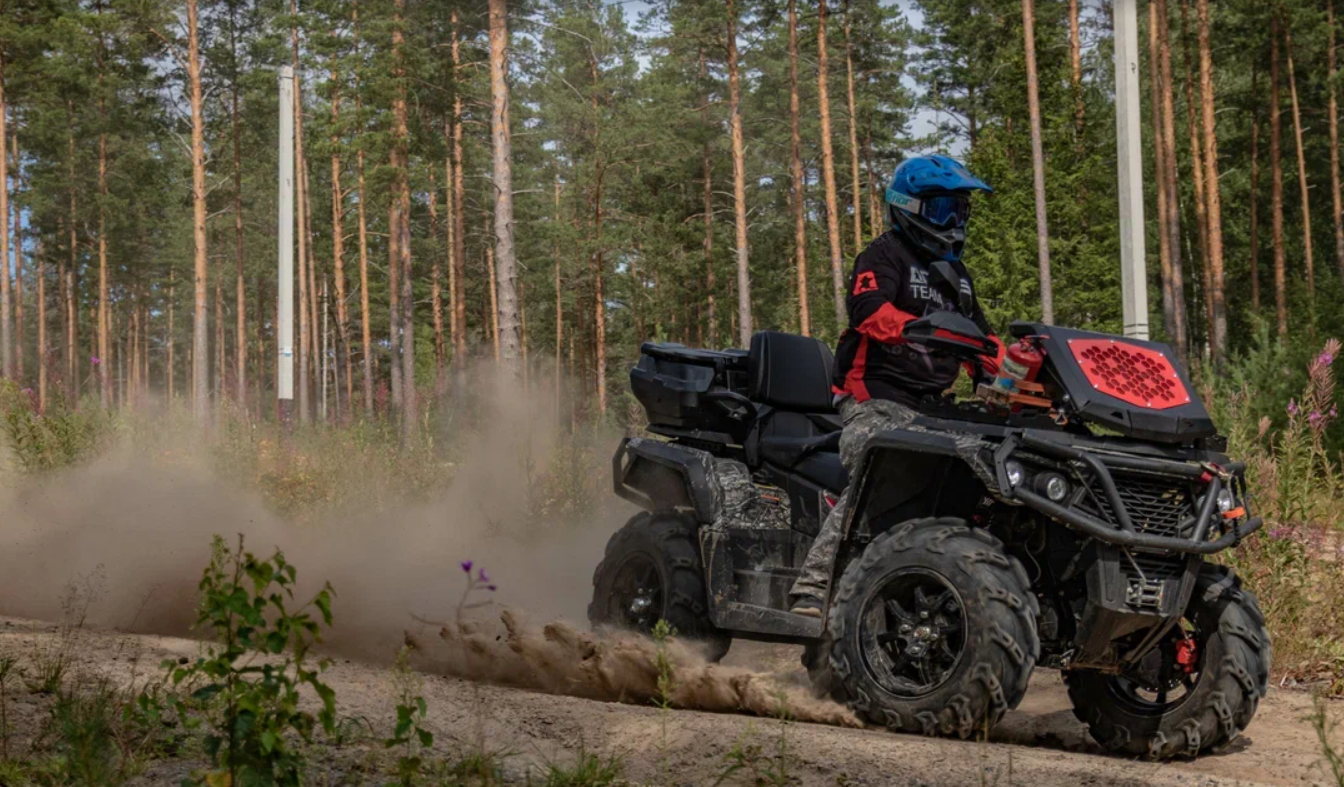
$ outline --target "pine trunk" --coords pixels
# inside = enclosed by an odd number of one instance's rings
[[[207,290],[208,280],[206,234],[206,211],[207,189],[205,167],[203,99],[199,49],[197,0],[187,0],[188,40],[188,75],[192,130],[191,135],[193,202],[194,278],[193,361],[193,414],[198,424],[205,425],[209,417],[209,400],[208,377],[209,370]]]
[[[239,119],[239,78],[237,30],[236,15],[231,17],[230,42],[233,59],[233,73],[231,83],[231,125],[233,149],[235,263],[235,301],[236,335],[235,369],[236,381],[235,395],[240,408],[246,405],[247,350],[246,321],[245,250],[245,238],[242,202],[241,131]],[[232,14],[236,14],[236,4],[230,8]]]
[[[39,411],[45,412],[47,404],[48,368],[45,252],[40,234],[36,240],[35,254],[36,272],[37,348],[37,367]]]
[[[1068,0],[1069,38],[1070,45],[1071,83],[1075,105],[1075,129],[1077,137],[1080,142],[1084,126],[1085,118],[1085,108],[1082,85],[1081,33],[1080,29],[1079,0]]]
[[[823,179],[826,208],[826,217],[837,328],[847,324],[843,278],[843,255],[840,240],[838,205],[830,115],[828,61],[826,40],[827,0],[818,0],[818,91]]]
[[[353,380],[349,333],[349,317],[347,301],[347,285],[344,264],[344,191],[341,184],[342,173],[340,127],[340,92],[334,92],[331,101],[331,115],[332,131],[330,140],[332,148],[331,159],[331,177],[333,264],[337,331],[339,342],[338,352],[343,356],[343,363],[338,363],[337,367],[344,375],[346,406],[353,409]],[[243,341],[243,323],[240,315],[239,322],[239,342]],[[333,84],[337,83],[338,75],[334,67],[330,72]],[[241,293],[242,282],[240,266],[239,288]],[[244,390],[240,382],[239,391]]]
[[[168,307],[166,341],[166,384],[168,401],[171,407],[175,400],[175,344],[174,340],[175,320],[175,265],[170,264],[169,273]]]
[[[357,65],[354,72],[355,77],[356,125],[361,137],[356,141],[357,181],[357,209],[361,320],[362,382],[365,415],[372,414],[374,409],[373,390],[372,345],[370,311],[365,175],[365,156],[363,134],[362,92],[360,84],[360,70]],[[352,6],[352,18],[356,48],[356,63],[360,62],[359,46],[360,38],[358,3],[354,2]]]
[[[1286,23],[1284,27],[1284,41],[1291,103],[1298,168],[1300,197],[1302,208],[1302,220],[1305,268],[1310,312],[1309,317],[1311,329],[1315,328],[1315,289],[1313,248],[1307,171],[1300,110],[1296,85],[1292,47],[1291,25]]]
[[[299,320],[298,370],[294,381],[298,388],[297,401],[300,423],[306,423],[310,420],[309,379],[310,347],[309,340],[308,295],[309,285],[306,262],[309,238],[305,216],[306,194],[308,183],[306,174],[303,129],[303,83],[299,57],[300,49],[297,21],[298,8],[296,0],[290,0],[290,14],[296,20],[291,28],[292,64],[294,75],[293,103],[295,156],[297,172],[295,195],[297,201],[299,225],[297,234],[298,238],[297,266],[299,275],[297,293]]]
[[[460,39],[457,26],[457,14],[454,10],[451,15],[453,78],[453,138],[452,142],[453,178],[454,263],[456,267],[457,293],[453,310],[455,355],[460,361],[458,368],[463,369],[467,356],[466,333],[465,220],[465,202],[462,111],[463,105],[458,75],[461,67],[460,56]]]
[[[848,118],[854,238],[854,252],[856,256],[863,247],[862,216],[862,192],[859,161],[857,125],[857,112],[853,61],[851,12],[849,0],[845,0],[844,14],[845,18],[844,30],[846,62]],[[794,50],[794,58],[796,61],[796,44]]]
[[[1330,164],[1334,230],[1337,265],[1341,279],[1344,282],[1344,203],[1341,199],[1341,187],[1339,153],[1338,109],[1336,76],[1337,70],[1336,37],[1336,28],[1333,8],[1334,0],[1326,0],[1328,39],[1327,55],[1328,73],[1328,122],[1330,145]]]
[[[389,369],[391,388],[391,402],[394,409],[400,413],[402,399],[402,386],[400,354],[401,334],[399,328],[401,313],[400,299],[401,295],[401,270],[399,246],[400,238],[400,203],[394,186],[392,197],[388,203],[388,243],[387,247],[388,255],[387,265],[388,277],[388,319]],[[392,159],[393,168],[396,168],[395,153]]]
[[[1188,12],[1189,0],[1180,0],[1180,7],[1182,27],[1181,36],[1183,48],[1185,72],[1184,88],[1187,107],[1187,123],[1191,160],[1191,168],[1202,279],[1202,290],[1205,319],[1205,343],[1212,349],[1214,319],[1213,302],[1210,296],[1211,286],[1211,264],[1209,252],[1209,236],[1204,158],[1200,135],[1200,117],[1195,92],[1194,60],[1190,48],[1190,37],[1191,29]]]
[[[796,0],[789,0],[789,47],[791,171],[791,204],[794,221],[794,237],[798,300],[799,331],[805,336],[810,336],[810,319],[808,299],[807,257],[806,238],[806,215],[801,147],[800,108],[798,73],[798,48]]]
[[[1028,108],[1030,123],[1037,237],[1040,296],[1043,323],[1054,323],[1053,298],[1046,207],[1044,160],[1036,62],[1034,26],[1034,0],[1022,0],[1025,61],[1027,73]]]
[[[702,196],[704,229],[703,234],[703,250],[704,256],[706,301],[709,341],[710,347],[717,347],[719,339],[716,305],[716,279],[713,252],[714,223],[712,189],[712,167],[710,143],[707,138],[702,148]],[[709,127],[708,108],[710,99],[707,93],[701,96],[701,119],[704,126]],[[703,48],[699,54],[700,76],[703,83],[707,77],[707,68]]]
[[[1183,274],[1181,216],[1178,183],[1178,168],[1175,129],[1175,83],[1171,64],[1169,18],[1166,0],[1155,0],[1157,6],[1159,47],[1159,76],[1162,105],[1162,145],[1164,149],[1164,172],[1158,183],[1165,187],[1168,210],[1166,231],[1171,255],[1171,287],[1176,333],[1172,336],[1181,359],[1188,359],[1188,343]]]
[[[11,133],[15,186],[14,227],[14,286],[13,290],[14,302],[15,336],[15,365],[17,378],[22,381],[26,381],[25,358],[24,264],[23,240],[21,207],[17,203],[18,193],[23,190],[24,182],[17,133]]]
[[[1271,25],[1269,113],[1270,117],[1271,208],[1272,214],[1272,245],[1274,252],[1274,274],[1277,332],[1280,337],[1286,337],[1288,332],[1286,288],[1286,263],[1284,245],[1283,187],[1281,154],[1282,138],[1279,86],[1279,50],[1280,20],[1277,12],[1272,15]]]
[[[442,315],[443,290],[442,285],[442,265],[436,254],[431,265],[431,294],[432,324],[434,333],[435,389],[436,395],[440,390],[446,367],[446,349],[444,325]],[[430,219],[430,238],[437,239],[439,219],[437,204],[437,179],[431,168],[428,173],[430,181],[428,192],[428,207]]]
[[[729,115],[734,177],[734,193],[736,237],[737,285],[739,340],[742,346],[749,346],[752,330],[747,219],[745,158],[741,110],[741,92],[739,76],[737,38],[737,13],[735,0],[726,0],[727,12],[727,34],[726,38],[729,79]]]
[[[1155,178],[1158,219],[1159,253],[1161,276],[1164,328],[1167,338],[1174,340],[1177,334],[1175,305],[1173,299],[1171,272],[1171,243],[1167,231],[1169,207],[1165,185],[1165,158],[1167,154],[1162,136],[1162,111],[1159,59],[1157,3],[1151,1],[1148,5],[1149,21],[1150,84],[1151,92],[1150,106],[1154,141]],[[1071,0],[1071,5],[1077,0]]]
[[[493,162],[495,256],[498,289],[501,354],[504,365],[511,375],[518,375],[520,356],[519,309],[516,281],[516,261],[515,257],[512,161],[507,53],[508,37],[505,0],[489,0],[489,29],[492,108],[491,123]]]
[[[1227,321],[1224,297],[1224,269],[1220,188],[1218,163],[1214,89],[1212,71],[1209,0],[1197,0],[1198,36],[1200,56],[1200,79],[1202,103],[1203,155],[1206,177],[1210,273],[1210,289],[1206,296],[1211,300],[1213,316],[1212,355],[1215,368],[1222,368],[1227,348]]]
[[[0,52],[0,253],[7,259],[9,254],[9,157],[3,153],[9,149],[7,121],[9,107],[5,105],[4,84],[4,52]],[[9,310],[9,264],[5,261],[4,270],[0,270],[0,360],[0,375],[12,380],[13,374],[13,317]],[[70,220],[74,223],[74,211],[71,211]]]
[[[407,446],[414,442],[418,420],[418,406],[415,376],[414,317],[414,284],[410,227],[409,138],[407,122],[406,74],[403,49],[405,0],[394,0],[393,52],[394,78],[397,84],[397,91],[393,106],[395,142],[393,152],[396,175],[394,200],[397,204],[397,223],[390,225],[390,231],[397,235],[397,256],[390,264],[401,269],[400,317],[398,321],[402,386],[401,409],[402,443]]]
[[[558,238],[554,246],[555,308],[555,358],[554,403],[557,420],[560,412],[562,388],[563,324],[562,280],[560,243]],[[558,172],[555,177],[554,194],[555,226],[558,234],[561,224],[560,202],[561,194],[561,181]]]
[[[1258,267],[1259,245],[1258,195],[1260,171],[1258,163],[1260,127],[1260,116],[1258,86],[1258,72],[1253,61],[1252,65],[1251,88],[1252,116],[1250,159],[1249,224],[1249,269],[1251,289],[1251,304],[1253,313],[1259,314],[1261,302],[1260,284]]]
[[[594,282],[594,339],[595,357],[594,370],[599,414],[605,414],[607,409],[606,362],[606,322],[604,290],[603,217],[603,185],[604,171],[599,153],[594,180],[594,191],[592,197],[595,252],[593,256]]]

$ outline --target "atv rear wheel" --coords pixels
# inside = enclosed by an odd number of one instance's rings
[[[595,627],[615,627],[651,634],[658,620],[665,620],[681,638],[701,642],[709,661],[718,661],[727,653],[732,639],[710,623],[705,577],[699,550],[695,544],[693,524],[675,514],[650,514],[646,512],[636,515],[609,539],[603,559],[594,573],[594,596],[588,608],[589,621]]]
[[[1108,675],[1088,670],[1067,671],[1065,678],[1076,717],[1088,725],[1091,736],[1107,750],[1161,760],[1182,755],[1192,757],[1227,746],[1249,724],[1267,687],[1272,647],[1255,595],[1240,588],[1240,580],[1226,567],[1208,564],[1203,566],[1184,618],[1160,644],[1134,668],[1122,675]]]
[[[958,519],[940,518],[911,521],[877,537],[840,578],[829,612],[830,674],[833,694],[840,695],[863,720],[901,732],[953,735],[967,738],[996,724],[1006,710],[1020,702],[1040,651],[1036,622],[1038,604],[1023,568],[993,536]],[[824,671],[813,669],[813,677],[824,678]]]

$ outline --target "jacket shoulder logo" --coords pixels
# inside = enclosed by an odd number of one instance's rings
[[[874,273],[870,271],[859,272],[856,278],[853,295],[857,296],[863,293],[878,290],[876,278]]]

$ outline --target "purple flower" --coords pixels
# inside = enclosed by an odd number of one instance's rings
[[[1328,351],[1324,351],[1317,357],[1317,362],[1320,364],[1328,367],[1332,365],[1333,361],[1333,355]]]
[[[1337,412],[1336,408],[1333,404],[1329,412],[1329,417],[1333,418],[1337,417]]]
[[[478,581],[484,583],[488,583],[489,579],[483,567],[478,570]]]
[[[1313,411],[1309,414],[1308,419],[1309,423],[1313,426],[1316,426],[1318,424],[1322,417],[1321,413],[1318,411]]]
[[[1296,416],[1298,412],[1298,406],[1295,399],[1291,399],[1287,407],[1287,414],[1290,416]]]
[[[21,390],[23,394],[31,396],[33,392],[33,388],[25,388]]]
[[[101,364],[101,359],[95,356],[91,358],[91,363],[96,366]]]
[[[490,584],[486,586],[486,590],[490,591],[492,592],[497,590],[497,586],[493,584]]]
[[[461,561],[461,567],[464,572],[470,574],[473,566],[473,562],[471,560]]]

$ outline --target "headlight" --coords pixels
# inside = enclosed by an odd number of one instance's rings
[[[1068,495],[1069,485],[1065,478],[1057,474],[1052,473],[1037,478],[1037,485],[1051,501],[1059,503]]]
[[[1233,509],[1236,503],[1234,494],[1232,490],[1227,488],[1223,488],[1219,492],[1216,498],[1216,504],[1220,513],[1225,513]]]
[[[1009,460],[1004,465],[1006,477],[1010,487],[1016,488],[1022,483],[1025,478],[1025,471],[1022,465],[1015,461]]]

